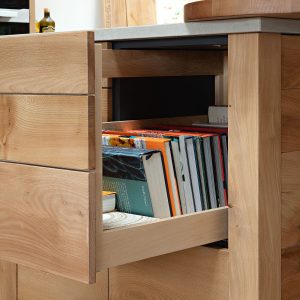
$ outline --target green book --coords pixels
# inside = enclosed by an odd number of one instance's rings
[[[160,152],[155,150],[149,150],[141,149],[104,146],[103,149],[103,190],[109,190],[117,193],[117,210],[123,212],[153,217],[161,218],[170,217],[170,211],[168,194],[166,186],[162,157]]]

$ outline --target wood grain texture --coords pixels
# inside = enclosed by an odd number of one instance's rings
[[[280,110],[281,98],[281,36],[276,34],[238,34],[229,36],[229,62],[228,67],[229,75],[229,130],[230,134],[229,145],[229,198],[230,202],[229,217],[229,255],[230,263],[229,294],[230,300],[241,300],[266,299],[279,300],[281,296],[280,286],[281,282],[280,270],[281,266],[281,183],[280,171],[281,161],[281,114]]]
[[[105,28],[118,27],[137,26],[142,25],[151,25],[156,24],[156,0],[103,0],[103,24]]]
[[[18,274],[18,300],[108,300],[108,270],[98,273],[97,272],[96,283],[91,285],[84,284],[47,273],[20,266]]]
[[[103,14],[104,26],[105,28],[118,27],[126,27],[127,25],[126,1],[127,0],[104,0],[102,1],[103,5]]]
[[[36,32],[35,25],[35,0],[29,0],[30,18],[29,23],[30,21],[30,33],[34,33]]]
[[[185,22],[197,21],[209,18],[209,19],[225,17],[233,18],[234,17],[257,16],[274,16],[288,18],[300,18],[300,4],[298,0],[254,0],[250,1],[228,0],[204,0],[185,4]]]
[[[300,89],[290,89],[286,90],[282,90],[282,103],[281,107],[282,111],[282,152],[289,152],[300,151],[300,117],[299,119],[300,113]]]
[[[83,282],[93,283],[95,279],[95,182],[94,173],[73,171],[13,164],[0,162],[0,220],[0,255],[1,259],[52,273]]]
[[[300,88],[300,36],[282,36],[282,88],[285,89],[296,88]]]
[[[198,116],[194,116],[174,117],[170,118],[148,119],[138,120],[124,121],[120,121],[106,122],[102,124],[103,129],[105,130],[109,130],[124,131],[138,129],[145,128],[149,126],[162,125],[180,125],[185,126],[183,125],[189,126],[197,122],[208,122],[208,117],[205,115],[196,115]]]
[[[156,0],[126,0],[127,22],[127,26],[151,25],[153,25],[157,23],[156,16]]]
[[[282,300],[296,300],[300,299],[300,243],[297,246],[283,250],[282,255]]]
[[[228,105],[228,53],[223,53],[223,71],[221,75],[219,75],[215,76],[215,105]]]
[[[39,35],[38,34],[32,35],[6,36],[0,38],[0,68],[1,72],[0,83],[0,93],[27,93],[32,94],[37,93],[46,94],[50,93],[55,94],[94,94],[94,76],[92,70],[94,62],[94,34],[90,32],[76,32],[74,33],[55,33]]]
[[[209,75],[213,75],[222,74],[223,70],[223,57],[222,52],[214,51],[193,51],[175,50],[171,51],[167,50],[103,50],[103,77],[113,78],[132,77],[144,77],[167,76]]]
[[[228,300],[228,251],[221,249],[221,250],[203,247],[195,248],[142,261],[110,269],[109,294],[109,300],[154,300],[181,300],[185,299],[192,300]]]
[[[300,244],[300,188],[300,151],[294,152],[286,153],[282,154],[282,248],[292,247],[296,245]]]
[[[112,89],[103,88],[101,91],[102,112],[102,121],[104,122],[108,122],[112,121],[113,110],[112,103]]]
[[[93,96],[63,96],[29,95],[0,95],[0,160],[16,161],[18,162],[43,165],[76,169],[95,169],[95,101]]]
[[[15,264],[3,261],[0,261],[0,299],[3,300],[17,300],[17,265]]]
[[[102,88],[112,88],[112,79],[110,78],[102,78]],[[101,46],[103,50],[112,49],[112,44],[107,42],[103,43],[101,43]],[[102,68],[101,70],[98,70],[102,72]]]
[[[97,270],[102,270],[106,268],[120,265],[156,256],[174,252],[225,239],[227,238],[227,207],[215,209],[188,215],[164,219],[158,222],[127,228],[105,231],[98,237],[99,243],[97,251]]]

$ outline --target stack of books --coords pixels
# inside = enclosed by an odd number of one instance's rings
[[[158,218],[164,218],[202,211],[228,205],[227,193],[228,181],[228,129],[225,125],[195,124],[189,127],[179,126],[158,126],[153,129],[146,129],[123,131],[104,130],[102,135],[103,153],[103,189],[117,192],[117,211]]]

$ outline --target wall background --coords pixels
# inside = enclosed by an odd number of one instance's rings
[[[70,31],[94,29],[97,28],[102,27],[102,0],[36,0],[36,19],[39,21],[43,16],[43,8],[50,8],[51,15],[56,22],[56,31]],[[160,24],[183,22],[183,5],[193,0],[156,0],[157,14],[157,23]]]
[[[56,31],[70,31],[92,29],[101,27],[101,0],[36,0],[36,19],[39,20],[43,17],[43,8],[50,8],[51,17],[55,20],[56,24]]]

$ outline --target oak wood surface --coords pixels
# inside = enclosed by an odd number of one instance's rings
[[[0,299],[3,300],[17,300],[17,265],[15,264],[3,261],[0,261]]]
[[[90,32],[75,32],[73,33],[59,33],[10,36],[0,37],[0,68],[1,72],[0,81],[0,93],[37,93],[46,94],[50,93],[59,94],[94,94],[94,76],[91,70],[94,63],[94,35]]]
[[[215,249],[204,247],[199,247],[191,249],[161,256],[110,269],[109,292],[110,300],[153,300],[181,300],[185,299],[192,300],[228,300],[228,251],[221,249]]]
[[[180,125],[184,126],[185,125],[189,126],[197,122],[208,122],[208,117],[205,115],[199,115],[195,116],[174,117],[168,118],[151,119],[135,120],[123,121],[103,122],[102,126],[104,130],[111,130],[122,131],[146,128],[149,126],[162,125]]]
[[[156,0],[126,0],[127,22],[127,26],[152,25],[156,24]]]
[[[30,25],[29,25],[30,27],[30,33],[34,33],[36,32],[35,27],[35,0],[29,0],[29,6],[30,12],[29,10],[30,17],[30,21],[29,19]]]
[[[90,96],[65,96],[43,95],[0,95],[0,160],[16,161],[18,162],[43,165],[76,169],[95,169],[95,110],[94,97]]]
[[[300,188],[300,151],[287,153],[282,154],[282,248],[286,248],[295,246],[300,244]]]
[[[103,69],[103,77],[113,78],[134,77],[176,76],[203,75],[215,75],[222,74],[223,70],[223,56],[222,52],[216,51],[195,51],[173,50],[103,50],[103,61],[102,65]]]
[[[283,35],[282,38],[282,88],[285,89],[296,88],[300,89],[300,36],[291,36]],[[299,3],[300,6],[300,0]]]
[[[53,275],[48,273],[35,270],[25,267],[19,265],[18,280],[18,300],[108,300],[108,270],[98,273],[96,277],[96,283],[91,285],[85,284],[61,277]]]
[[[108,122],[112,121],[113,108],[112,105],[112,89],[104,88],[102,88],[101,91],[102,113],[102,121],[104,122]]]
[[[170,218],[161,220],[158,222],[126,228],[104,231],[98,239],[100,242],[97,247],[97,270],[102,270],[106,268],[120,265],[152,257],[182,250],[217,241],[222,240],[227,238],[227,207],[205,211],[193,214]]]
[[[219,75],[215,76],[215,105],[228,105],[228,53],[223,53],[223,71],[221,75]]]
[[[258,16],[275,16],[284,18],[299,19],[300,17],[300,4],[298,0],[256,0],[250,1],[228,0],[204,0],[200,1],[195,1],[185,5],[185,22],[197,21],[204,19],[209,19],[225,17],[233,18],[231,17]]]
[[[73,171],[14,164],[0,162],[0,259],[24,265],[83,282],[94,282],[95,278],[95,184],[94,173]]]
[[[300,299],[300,244],[296,245],[296,246],[289,248],[283,250],[282,255],[282,296],[281,300],[296,300]]]
[[[112,88],[112,79],[110,78],[102,78],[102,88]],[[101,44],[102,50],[112,49],[112,44],[108,42],[104,42],[106,43],[99,43]],[[99,71],[102,73],[102,69],[101,67]]]
[[[229,270],[229,300],[241,300],[266,299],[279,300],[281,293],[280,287],[281,283],[281,194],[280,189],[281,141],[280,137],[281,127],[281,114],[280,110],[281,92],[281,36],[276,34],[257,34],[238,34],[229,36],[229,60],[228,64],[229,88],[229,170],[229,257],[230,263]]]
[[[300,113],[300,89],[289,89],[285,90],[282,90],[282,103],[281,107],[282,111],[282,152],[289,152],[300,151],[300,117],[299,119]]]
[[[103,24],[105,28],[118,27],[137,26],[142,25],[151,25],[156,24],[156,0],[103,0]]]
[[[103,14],[102,12],[103,18],[103,24],[105,28],[118,27],[126,27],[127,25],[126,1],[127,0],[103,0],[102,2],[103,10],[102,8]]]

